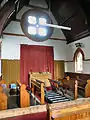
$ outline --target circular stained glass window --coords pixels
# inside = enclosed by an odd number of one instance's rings
[[[22,15],[21,22],[21,27],[25,35],[32,40],[39,42],[47,40],[51,36],[53,32],[53,28],[46,26],[45,25],[45,24],[49,24],[53,22],[52,21],[46,11],[42,10],[35,9],[31,9],[29,10]]]

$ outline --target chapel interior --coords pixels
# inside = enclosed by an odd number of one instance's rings
[[[90,0],[0,0],[0,120],[90,120],[90,52],[90,5]]]

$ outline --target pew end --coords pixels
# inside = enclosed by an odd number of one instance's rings
[[[90,80],[87,80],[87,83],[85,87],[85,95],[86,99],[88,97],[90,97]]]
[[[17,81],[18,86],[19,84],[20,90],[20,106],[21,108],[25,107],[29,107],[30,105],[30,95],[26,89],[26,85],[21,83],[18,79]]]
[[[3,89],[0,85],[0,110],[6,110],[7,108],[7,96],[4,92],[3,94]]]

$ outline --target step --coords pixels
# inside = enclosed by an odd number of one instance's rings
[[[71,101],[68,99],[63,100],[53,101],[52,102],[52,103],[61,102]]]
[[[48,95],[60,95],[57,93],[45,93]]]
[[[49,98],[67,98],[64,96],[46,96]]]
[[[65,97],[57,97],[59,98],[51,97],[53,98],[49,97],[47,98],[49,99],[53,99],[51,100],[56,99],[65,99]]]

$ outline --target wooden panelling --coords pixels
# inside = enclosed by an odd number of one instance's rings
[[[15,84],[17,80],[20,80],[20,61],[18,60],[1,60],[2,70],[2,79],[5,80],[6,84],[9,84],[15,82]]]
[[[54,61],[54,79],[57,79],[65,77],[64,76],[64,61]]]
[[[83,82],[87,82],[88,79],[90,79],[90,74],[78,73],[66,72],[65,71],[65,76],[70,76],[70,78],[77,78],[77,75],[79,79],[83,80]]]
[[[2,79],[6,81],[6,84],[11,84],[9,83],[16,82],[18,80],[20,80],[20,60],[10,60],[4,59],[6,60],[1,60],[2,68]],[[64,76],[64,61],[54,61],[54,79],[63,78]]]

